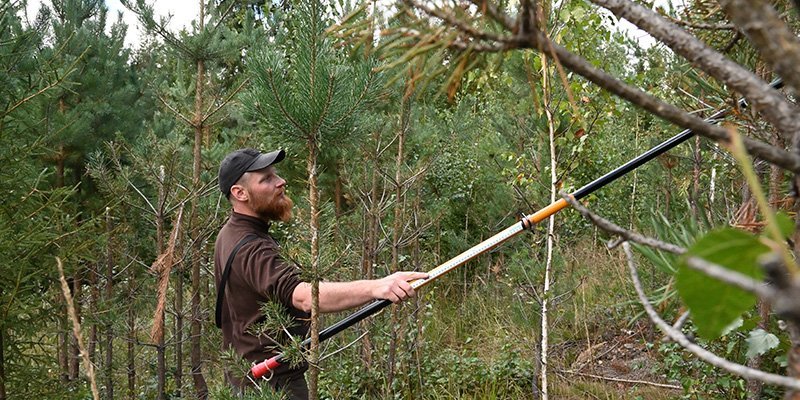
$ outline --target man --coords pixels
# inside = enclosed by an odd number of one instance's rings
[[[285,158],[284,150],[262,153],[254,149],[240,149],[227,155],[221,163],[219,171],[219,188],[232,205],[232,214],[219,233],[215,245],[215,278],[218,290],[217,319],[223,334],[223,347],[233,349],[238,355],[251,362],[260,362],[275,355],[275,342],[266,335],[254,335],[251,329],[263,319],[260,308],[264,302],[279,302],[300,324],[290,329],[292,335],[307,336],[311,305],[311,284],[301,281],[297,269],[281,257],[279,246],[269,233],[270,223],[274,221],[287,221],[291,218],[293,202],[285,193],[286,181],[277,175],[274,165]],[[399,272],[381,279],[346,282],[320,282],[319,312],[336,312],[356,307],[376,299],[388,299],[396,303],[416,294],[408,281],[428,278],[427,274],[416,272]],[[292,399],[306,399],[308,395],[304,374],[307,364],[296,369],[280,366],[269,381],[272,388],[285,390]],[[241,390],[249,384],[245,379],[228,376],[230,383]],[[229,272],[225,274],[227,263]]]

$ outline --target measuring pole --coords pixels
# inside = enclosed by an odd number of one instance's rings
[[[464,264],[474,258],[496,247],[536,224],[567,207],[569,203],[562,198],[534,213],[525,217],[520,221],[451,259],[428,272],[429,278],[422,280],[416,280],[410,284],[416,290],[430,283],[439,277]],[[694,131],[687,129],[665,141],[619,167],[584,186],[569,195],[575,200],[579,200],[621,177],[658,156],[670,150],[694,136]],[[392,304],[391,300],[376,300],[336,323],[321,331],[319,337],[320,342],[328,339]],[[282,353],[251,367],[250,373],[255,378],[259,378],[281,365],[284,361]],[[710,123],[716,123],[730,113],[731,109],[724,109],[716,112],[704,121]],[[777,79],[770,84],[773,88],[780,88],[783,84],[781,79]],[[309,346],[311,341],[309,337],[300,344],[303,349]],[[746,108],[747,104],[745,99],[740,99],[738,103],[739,107]]]

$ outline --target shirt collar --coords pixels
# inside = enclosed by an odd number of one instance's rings
[[[242,225],[250,227],[260,232],[269,233],[269,229],[271,225],[269,222],[266,222],[256,217],[238,213],[233,211],[230,219],[233,224]]]

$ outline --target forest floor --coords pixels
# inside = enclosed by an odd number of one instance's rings
[[[556,385],[556,395],[560,398],[641,399],[671,399],[681,395],[682,389],[679,382],[668,382],[664,376],[658,373],[659,355],[655,347],[646,345],[662,340],[651,327],[642,323],[628,329],[608,331],[591,342],[562,344],[557,351],[579,351],[578,355],[569,367],[555,371],[561,384]]]

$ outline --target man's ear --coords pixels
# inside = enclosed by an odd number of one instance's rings
[[[231,187],[231,194],[230,192],[231,199],[235,199],[240,202],[245,202],[249,199],[249,195],[246,189],[241,185],[236,184]]]

